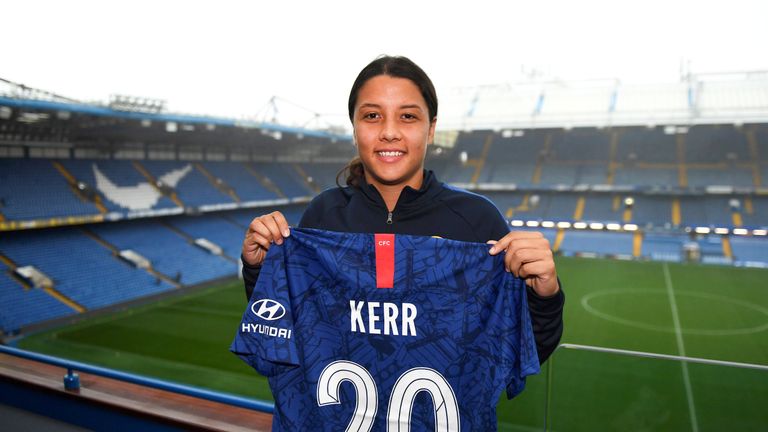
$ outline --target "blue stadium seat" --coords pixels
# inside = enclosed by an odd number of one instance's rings
[[[74,310],[46,293],[41,289],[34,288],[26,289],[10,275],[11,270],[0,261],[0,306],[0,330],[7,334],[16,332],[22,327],[32,324],[75,314]]]
[[[572,254],[580,252],[589,252],[604,255],[622,254],[631,256],[633,252],[633,234],[620,232],[610,232],[588,231],[568,230],[565,234],[559,250],[566,254]]]
[[[233,198],[216,188],[198,169],[194,167],[195,162],[169,161],[141,161],[142,165],[157,179],[174,171],[190,169],[181,179],[175,188],[178,197],[185,206],[190,206],[195,207],[206,205],[228,203],[234,203]],[[193,167],[191,169],[187,168],[189,166]]]
[[[172,278],[179,274],[181,283],[187,285],[196,284],[209,280],[227,276],[234,276],[237,272],[237,265],[221,257],[211,254],[197,246],[189,243],[186,239],[155,220],[134,221],[93,226],[93,231],[102,238],[121,250],[130,249],[135,251],[151,261],[154,269]]]
[[[62,228],[53,230],[13,232],[0,237],[0,250],[20,266],[33,265],[52,279],[56,290],[88,309],[96,309],[131,299],[172,289],[170,285],[149,275],[145,271],[136,269],[121,261],[112,255],[111,251],[99,244],[78,228]],[[134,237],[142,237],[139,231],[134,231]]]
[[[735,262],[742,264],[747,264],[759,263],[768,266],[768,239],[764,238],[737,236],[729,236]]]
[[[264,187],[255,176],[248,171],[243,164],[232,162],[212,162],[208,161],[203,164],[208,172],[215,177],[223,180],[228,186],[232,187],[241,201],[258,201],[279,199],[278,195]]]
[[[78,180],[86,183],[100,193],[102,197],[102,202],[109,211],[124,212],[134,210],[172,208],[177,206],[170,199],[159,194],[156,188],[152,187],[147,179],[134,167],[132,162],[127,160],[111,160],[69,159],[61,162],[64,167]],[[110,183],[116,187],[110,190]],[[131,193],[126,191],[133,188]],[[127,192],[121,192],[122,188]]]
[[[642,252],[642,256],[650,258],[657,261],[662,261],[681,262],[683,258],[683,245],[688,237],[680,235],[670,235],[646,234],[643,239]]]
[[[0,210],[7,220],[28,220],[71,216],[98,215],[99,211],[94,204],[81,199],[74,193],[64,177],[53,165],[51,160],[45,159],[10,159],[0,158],[0,197],[2,204]]]
[[[179,216],[166,219],[170,224],[193,238],[204,238],[216,244],[222,248],[227,256],[233,258],[239,258],[245,231],[243,227],[234,222],[214,214],[197,216]]]
[[[267,177],[289,198],[306,197],[311,196],[315,194],[299,176],[295,169],[288,164],[278,163],[266,163],[261,162],[252,164],[256,172]]]

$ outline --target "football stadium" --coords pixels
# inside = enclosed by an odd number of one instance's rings
[[[464,114],[462,128],[441,130],[425,164],[444,181],[489,197],[507,218],[512,229],[541,231],[550,240],[567,297],[563,343],[520,397],[498,403],[499,430],[763,430],[768,423],[768,297],[765,293],[768,261],[768,193],[763,183],[768,176],[768,74],[758,74],[646,87],[525,85],[511,90],[478,88],[472,98],[456,90],[453,109]],[[101,105],[67,100],[52,93],[7,82],[0,103],[0,221],[1,301],[3,405],[61,422],[99,429],[107,421],[124,421],[130,427],[237,429],[223,419],[175,413],[179,408],[142,405],[144,391],[184,392],[194,387],[188,407],[217,400],[235,410],[270,412],[271,395],[267,382],[227,350],[246,305],[238,264],[243,234],[253,216],[280,209],[294,226],[311,197],[335,184],[337,171],[355,154],[347,134],[167,113],[157,101],[123,97]],[[80,391],[65,391],[64,375],[78,374]]]
[[[515,399],[499,398],[496,420],[500,431],[768,431],[768,78],[768,70],[686,74],[668,82],[634,83],[612,79],[562,80],[533,76],[504,84],[440,88],[440,121],[424,165],[444,183],[488,197],[513,230],[541,232],[550,242],[566,299],[563,336],[557,349]],[[37,88],[0,75],[0,430],[104,430],[271,430],[275,403],[267,379],[229,351],[248,305],[241,273],[243,236],[254,217],[278,210],[296,227],[311,199],[336,185],[338,174],[357,153],[349,127],[316,122],[318,115],[297,123],[176,112],[163,99],[116,94],[100,102],[71,97],[56,88]],[[272,113],[286,108],[273,98]]]

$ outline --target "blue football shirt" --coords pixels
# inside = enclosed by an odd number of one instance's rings
[[[496,403],[504,389],[510,399],[524,389],[526,375],[538,373],[539,364],[528,311],[524,281],[504,271],[502,255],[489,256],[489,245],[418,236],[341,233],[294,228],[281,246],[273,245],[264,261],[258,281],[230,349],[268,379],[275,401],[273,431],[409,431],[496,430]]]

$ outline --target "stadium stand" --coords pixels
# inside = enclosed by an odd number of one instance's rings
[[[317,186],[321,190],[325,190],[336,186],[336,177],[341,168],[343,168],[346,162],[337,163],[331,162],[329,163],[308,163],[298,164],[301,168],[309,177],[312,181],[311,183]],[[343,183],[343,178],[339,180]]]
[[[175,174],[181,178],[175,186],[171,185],[175,190],[180,201],[186,206],[197,207],[208,204],[231,203],[236,199],[218,188],[192,162],[164,161],[143,161],[139,164],[143,166],[152,178],[156,180],[161,179],[166,176],[172,176]]]
[[[735,262],[744,265],[757,265],[768,262],[768,247],[766,247],[765,240],[755,238],[734,236],[730,236],[730,242],[733,253],[733,258]]]
[[[56,299],[42,289],[25,286],[20,280],[12,276],[12,269],[0,260],[0,303],[2,307],[0,311],[0,329],[7,334],[17,333],[19,329],[33,323],[55,319],[74,314],[75,310]]]
[[[241,241],[244,233],[244,229],[240,224],[215,214],[197,216],[181,216],[173,217],[162,221],[179,230],[185,235],[192,239],[204,238],[212,242],[223,249],[224,255],[230,258],[238,258],[240,254]]]
[[[3,269],[1,299],[9,304],[32,302],[46,305],[27,313],[3,312],[2,329],[9,332],[33,323],[81,312],[53,295],[57,294],[83,310],[97,309],[130,299],[235,274],[243,232],[254,217],[278,209],[296,226],[310,198],[335,184],[337,173],[354,154],[351,137],[282,128],[243,127],[216,119],[216,128],[197,128],[198,123],[213,124],[213,119],[192,119],[170,143],[165,121],[154,118],[149,124],[115,111],[105,117],[121,119],[108,131],[79,130],[66,150],[26,144],[21,137],[0,155],[0,252],[10,260]],[[768,221],[768,199],[763,186],[768,175],[768,123],[690,124],[688,85],[670,86],[568,89],[522,85],[512,95],[483,89],[457,96],[470,106],[465,112],[453,111],[475,126],[448,131],[436,144],[428,147],[427,165],[441,180],[488,196],[515,228],[543,231],[558,253],[604,255],[668,261],[688,261],[687,247],[695,244],[704,263],[768,266],[768,259],[761,250]],[[607,111],[613,119],[629,119],[652,108],[674,122],[640,121],[574,127],[586,110]],[[54,279],[53,291],[24,287],[12,275],[12,265],[32,265]],[[528,116],[532,121],[520,127],[477,127],[503,115]],[[150,270],[138,269],[116,256],[127,249],[150,261]],[[93,122],[94,114],[73,110],[69,123]],[[19,128],[13,115],[0,121],[8,137]],[[701,99],[701,109],[715,109],[716,99]],[[102,148],[97,144],[109,131],[112,148]],[[723,97],[726,85],[713,84],[713,92]],[[88,262],[88,271],[77,271],[80,262]],[[30,110],[51,110],[50,106],[34,106]],[[563,229],[549,228],[560,222],[566,223]]]
[[[673,235],[646,234],[643,241],[642,256],[657,261],[663,261],[680,262],[683,258],[683,245],[687,236]]]
[[[315,192],[311,188],[299,175],[294,168],[287,164],[281,163],[277,164],[267,163],[252,164],[253,170],[270,179],[272,183],[281,191],[283,195],[291,198],[312,196]]]
[[[573,230],[566,233],[558,250],[566,255],[575,255],[581,253],[592,253],[602,255],[619,255],[632,256],[633,252],[633,235],[629,233],[611,233],[584,231]]]
[[[50,277],[54,283],[53,290],[85,309],[96,309],[135,298],[171,289],[173,286],[161,279],[153,276],[144,271],[133,268],[114,255],[112,251],[100,244],[79,228],[61,228],[61,229],[38,231],[22,231],[4,235],[0,239],[0,251],[19,266],[32,265]]]
[[[48,159],[8,159],[0,158],[0,197],[2,204],[0,210],[6,219],[17,220],[99,214],[99,210],[93,204],[82,199],[76,195],[64,176],[56,169],[52,161]]]
[[[206,170],[217,179],[221,179],[223,183],[233,188],[236,195],[241,201],[257,201],[272,200],[282,198],[274,191],[270,190],[260,183],[256,175],[248,171],[245,167],[240,164],[229,162],[208,162],[203,163]]]
[[[205,250],[190,243],[190,239],[169,228],[155,219],[145,221],[129,221],[118,223],[93,225],[92,229],[99,237],[120,250],[130,249],[150,260],[154,269],[184,284],[190,285],[226,276],[235,276],[237,269],[236,264],[220,256],[214,255]]]
[[[76,179],[94,187],[105,198],[101,201],[110,211],[143,210],[175,207],[176,205],[167,197],[163,196],[157,188],[145,177],[139,172],[131,161],[123,160],[83,160],[71,159],[60,162]],[[168,182],[172,187],[174,182],[169,179]]]

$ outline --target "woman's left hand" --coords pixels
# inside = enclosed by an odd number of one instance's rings
[[[559,291],[559,287],[553,255],[549,242],[540,232],[522,231],[512,231],[497,241],[489,241],[493,246],[490,250],[490,255],[496,255],[501,252],[505,252],[504,262],[506,271],[511,272],[516,276],[524,279],[526,283],[541,297],[549,297],[554,295]]]

